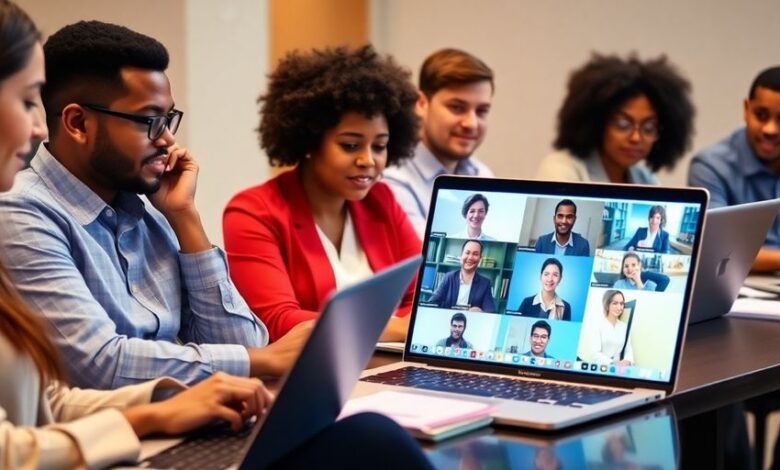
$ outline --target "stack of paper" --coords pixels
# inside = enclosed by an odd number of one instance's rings
[[[774,320],[780,320],[780,301],[774,300],[769,300],[757,298],[739,298],[734,303],[728,316],[733,317]]]
[[[780,301],[777,300],[777,294],[744,286],[740,288],[739,297],[732,306],[728,315],[730,317],[737,317],[759,319],[780,320]]]
[[[353,399],[347,402],[341,415],[343,417],[363,412],[374,412],[386,415],[406,429],[417,438],[436,441],[489,425],[492,421],[491,414],[494,410],[494,406],[490,404],[428,395],[389,391],[383,391],[377,393]]]

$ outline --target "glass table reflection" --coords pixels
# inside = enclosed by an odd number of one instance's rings
[[[487,430],[443,443],[429,450],[429,457],[434,466],[440,469],[489,470],[512,469],[564,469],[579,468],[597,470],[664,470],[677,468],[679,463],[679,446],[676,419],[671,406],[658,406],[613,420],[575,429],[566,433],[545,434],[531,433],[498,436]]]

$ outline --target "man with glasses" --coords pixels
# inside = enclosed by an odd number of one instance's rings
[[[530,350],[522,354],[524,356],[543,359],[553,358],[545,352],[551,335],[551,326],[547,321],[541,320],[534,323],[531,328],[530,341],[531,345]]]
[[[710,207],[719,207],[752,202],[780,197],[780,66],[774,66],[763,71],[755,78],[744,101],[743,110],[745,126],[737,129],[724,139],[698,152],[691,161],[688,178],[689,185],[707,188],[710,193]],[[780,218],[776,218],[766,238],[764,246],[754,259],[753,271],[780,271]]]
[[[266,327],[254,316],[229,279],[224,254],[207,239],[194,200],[199,166],[190,151],[178,144],[174,136],[184,114],[175,108],[167,75],[168,53],[160,42],[123,27],[94,21],[71,24],[51,36],[44,46],[48,78],[42,94],[51,136],[19,178],[15,188],[0,199],[0,248],[22,295],[47,318],[70,378],[75,386],[108,389],[167,375],[191,385],[220,370],[239,376],[281,375],[291,364],[312,325],[305,324],[269,347]]]

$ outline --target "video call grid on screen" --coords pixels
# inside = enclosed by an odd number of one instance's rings
[[[668,383],[672,380],[687,287],[691,277],[691,259],[701,218],[702,196],[681,201],[616,197],[601,197],[439,188],[431,207],[431,223],[424,248],[425,263],[422,269],[412,334],[407,353],[421,355],[581,374],[600,374],[618,378]],[[458,303],[461,258],[466,251],[473,259],[475,249],[479,251],[479,263],[466,306]],[[553,238],[559,226],[564,233],[571,232],[569,252],[557,253]],[[543,311],[538,304],[544,285],[555,294],[553,311]],[[606,323],[605,304],[623,304],[616,325]],[[463,342],[452,346],[451,324],[464,323]],[[479,245],[468,241],[468,224],[480,229]],[[471,221],[466,201],[474,205],[484,213]],[[660,228],[654,236],[648,234],[653,218]],[[458,312],[465,317],[466,322],[452,321]]]

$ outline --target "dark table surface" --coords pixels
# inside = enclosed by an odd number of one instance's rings
[[[658,407],[651,407],[628,414],[621,414],[567,430],[563,433],[543,433],[513,428],[499,427],[492,430],[492,438],[511,440],[524,439],[554,442],[565,437],[570,439],[591,434],[596,430],[618,425],[632,415],[653,414],[659,409],[668,410],[677,428],[674,433],[679,433],[678,464],[685,468],[692,464],[702,468],[727,468],[736,462],[743,462],[742,468],[751,468],[750,464],[741,459],[750,459],[749,449],[729,449],[744,438],[744,424],[740,422],[742,401],[780,389],[780,322],[723,317],[688,327],[676,392]],[[376,352],[368,367],[375,367],[401,360],[401,355]]]

